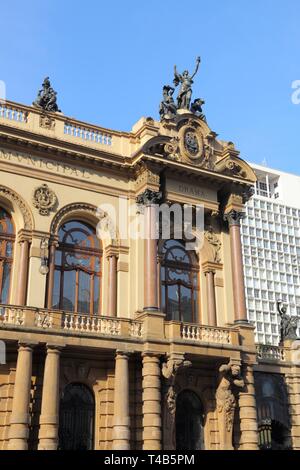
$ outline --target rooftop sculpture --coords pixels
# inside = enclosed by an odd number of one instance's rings
[[[280,329],[281,342],[282,342],[287,339],[295,340],[298,339],[297,333],[297,329],[298,317],[294,316],[287,315],[287,308],[283,305],[281,300],[277,300],[277,306],[278,312],[281,318]]]
[[[163,99],[160,104],[159,112],[162,119],[169,120],[174,118],[178,110],[186,110],[192,112],[205,121],[205,117],[202,111],[202,106],[205,102],[200,98],[195,99],[191,104],[193,79],[199,70],[199,66],[201,61],[200,57],[197,57],[196,64],[194,72],[191,75],[187,69],[182,74],[178,73],[176,64],[174,67],[174,78],[173,83],[175,88],[169,85],[165,85],[163,88]],[[177,98],[177,103],[176,105],[173,96],[175,89],[180,83],[180,87]]]
[[[50,82],[49,77],[46,77],[43,82],[41,91],[40,89],[39,91],[36,99],[33,103],[33,106],[43,109],[44,111],[55,112],[61,112],[58,108],[57,101],[57,94],[51,86]]]

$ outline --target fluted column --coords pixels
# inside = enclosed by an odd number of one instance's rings
[[[144,258],[145,268],[144,279],[145,277],[144,292],[144,310],[158,310],[158,295],[157,272],[157,213],[157,205],[161,200],[161,193],[147,189],[142,194],[137,197],[137,203],[144,206],[145,236],[145,253]]]
[[[235,317],[235,322],[240,323],[248,322],[247,315],[245,293],[245,291],[242,251],[240,227],[240,221],[243,217],[243,212],[239,212],[235,210],[232,210],[225,214],[224,218],[228,221],[230,233],[231,253],[232,274],[233,284],[234,305]]]
[[[19,343],[14,389],[11,417],[10,418],[9,439],[8,448],[11,450],[28,450],[29,425],[29,411],[31,387],[32,369],[32,354],[34,345],[31,344]]]
[[[130,427],[129,404],[129,354],[122,351],[116,351],[115,368],[115,375],[114,398],[114,407],[113,430],[113,450],[130,450]]]
[[[143,376],[142,387],[143,413],[143,450],[161,450],[162,446],[161,442],[162,440],[161,405],[161,372],[159,355],[150,352],[146,352],[142,354],[143,360],[142,378]]]
[[[258,435],[257,412],[255,394],[254,382],[253,365],[245,365],[245,373],[244,377],[245,385],[244,391],[239,392],[239,404],[240,426],[241,437],[240,440],[240,450],[258,450]]]
[[[20,254],[20,261],[18,275],[18,286],[16,298],[16,304],[22,306],[26,305],[27,284],[28,280],[29,253],[29,242],[26,238],[20,242],[21,249]]]
[[[107,301],[108,315],[113,317],[117,316],[117,297],[118,293],[117,291],[118,287],[117,282],[117,272],[118,252],[116,251],[116,247],[112,246],[108,246],[106,251],[106,255],[108,259],[109,267],[109,273],[108,286],[107,293],[108,297]]]
[[[207,295],[208,317],[208,325],[211,326],[217,326],[217,318],[216,305],[215,284],[214,278],[215,276],[215,271],[210,269],[205,272],[207,289]]]
[[[57,450],[58,442],[59,410],[59,385],[60,363],[60,359],[61,347],[48,344],[47,347],[47,353],[45,362],[41,409],[40,424],[38,450]]]
[[[47,307],[49,310],[52,306],[53,289],[54,285],[55,265],[55,260],[56,244],[52,242],[49,249],[49,271],[48,276],[47,297]]]

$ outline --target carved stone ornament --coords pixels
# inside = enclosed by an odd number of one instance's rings
[[[154,191],[150,189],[146,189],[143,193],[139,194],[136,198],[136,203],[139,205],[143,205],[158,204],[161,202],[162,198],[162,193],[157,191]]]
[[[224,220],[228,222],[229,224],[229,226],[235,225],[240,226],[240,221],[245,217],[245,213],[244,212],[240,212],[235,210],[231,210],[231,211],[225,214],[224,215]]]
[[[212,261],[216,263],[221,263],[221,253],[220,255],[221,247],[221,242],[218,236],[214,233],[213,228],[212,226],[208,226],[205,231],[205,237],[208,242],[211,246],[213,250],[213,259]]]
[[[243,388],[245,384],[243,379],[241,377],[241,370],[240,365],[229,362],[229,364],[222,365],[219,369],[219,384],[216,393],[216,397],[220,438],[220,448],[223,450],[232,450],[232,440],[234,416],[236,406],[237,406],[235,394],[235,388]]]
[[[179,139],[175,137],[173,137],[169,142],[165,144],[164,149],[164,151],[168,158],[175,161],[180,161],[179,150]]]
[[[287,307],[283,305],[281,300],[277,300],[277,309],[281,319],[280,324],[280,330],[281,342],[284,342],[284,340],[295,340],[299,339],[297,332],[298,324],[299,320],[297,316],[293,316],[287,315]]]
[[[44,128],[48,130],[54,130],[55,126],[55,120],[46,114],[41,114],[40,117],[40,123],[39,121],[40,127]]]
[[[177,395],[176,391],[175,382],[176,376],[179,370],[186,368],[193,366],[192,365],[191,361],[185,360],[184,356],[178,357],[174,357],[170,356],[166,362],[162,364],[162,376],[166,379],[167,387],[167,392],[165,397],[167,406],[170,414],[173,418],[175,416],[176,408],[176,401]]]
[[[40,215],[47,216],[48,216],[50,211],[54,208],[57,202],[57,198],[54,192],[49,188],[47,184],[42,184],[42,185],[38,187],[34,190],[33,197],[33,204],[39,211]]]
[[[226,164],[226,169],[228,174],[238,176],[242,178],[244,178],[248,175],[247,174],[238,163],[232,160],[229,160]]]
[[[60,109],[58,108],[57,101],[57,94],[51,86],[51,84],[49,78],[50,77],[46,77],[43,82],[42,87],[43,88],[39,90],[36,100],[33,102],[33,106],[40,108],[46,111],[53,112],[60,112]]]
[[[189,120],[188,124],[180,129],[180,153],[186,160],[191,161],[198,163],[200,159],[204,157],[204,142],[202,132],[200,127],[197,123],[192,120]]]

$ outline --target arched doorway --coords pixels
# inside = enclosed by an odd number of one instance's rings
[[[66,386],[60,402],[59,435],[59,450],[92,450],[94,441],[94,422],[95,406],[93,394],[84,384],[74,383]]]
[[[176,402],[176,450],[199,450],[204,449],[203,418],[203,409],[201,401],[195,393],[188,390],[183,390],[178,396]]]

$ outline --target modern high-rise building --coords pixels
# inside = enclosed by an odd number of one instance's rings
[[[251,164],[257,176],[254,196],[246,203],[246,216],[242,223],[242,237],[245,279],[246,297],[249,320],[256,325],[256,339],[257,343],[278,345],[280,338],[280,316],[277,309],[277,301],[281,300],[287,307],[287,314],[300,317],[300,200],[299,196],[300,176],[286,173],[256,164]]]

